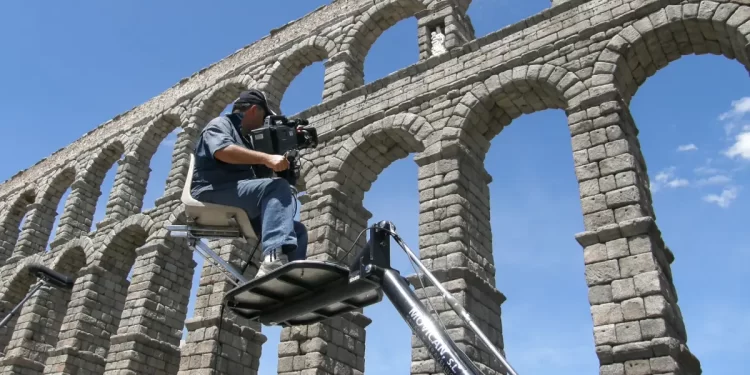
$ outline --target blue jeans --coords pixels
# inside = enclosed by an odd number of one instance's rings
[[[306,259],[308,240],[308,234],[305,226],[295,219],[297,201],[293,195],[289,184],[286,180],[279,178],[260,178],[262,179],[241,180],[236,183],[214,186],[214,190],[202,192],[195,199],[200,201],[242,208],[247,214],[260,238],[262,251],[264,255],[275,249],[283,248],[290,261]]]

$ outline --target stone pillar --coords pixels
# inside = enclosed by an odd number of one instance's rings
[[[193,270],[196,266],[190,252],[175,242],[158,241],[136,249],[137,257],[129,290],[117,333],[112,336],[104,374],[114,375],[126,372],[142,374],[173,374],[178,371],[180,359],[179,345],[186,315]]]
[[[230,310],[223,308],[223,298],[228,291],[234,288],[223,272],[209,261],[205,261],[195,305],[194,317],[185,322],[188,332],[186,343],[181,349],[181,356],[178,375],[219,374],[258,374],[262,345],[267,340],[261,332],[261,325],[255,322],[251,323],[245,319],[237,316]],[[261,251],[259,247],[253,254],[256,241],[249,243],[239,240],[217,240],[207,243],[211,248],[231,265],[239,270],[243,269],[252,256],[251,264],[244,273],[245,277],[252,279],[256,273]]]
[[[106,216],[101,222],[97,224],[97,228],[102,228],[140,212],[142,206],[150,171],[150,160],[131,154],[126,154],[122,159],[118,160],[118,168],[114,183],[106,207]]]
[[[173,151],[171,164],[172,168],[167,179],[164,197],[179,199],[186,181],[186,177],[189,165],[189,155],[193,153],[194,147],[200,131],[196,126],[192,125],[184,128],[177,136],[177,140]]]
[[[130,284],[124,276],[114,273],[95,264],[92,264],[82,269],[76,279],[68,309],[63,321],[60,335],[56,348],[50,351],[43,374],[63,374],[70,375],[88,373],[103,373],[105,369],[105,362],[110,346],[110,336],[116,332],[125,300],[125,296]]]
[[[333,374],[345,374],[360,375],[364,374],[365,360],[366,328],[372,321],[360,312],[346,314],[314,324],[283,329],[278,350],[279,357],[278,374],[291,375],[318,374],[324,375]]]
[[[418,24],[418,40],[420,55],[419,59],[422,60],[444,53],[465,43],[475,38],[475,32],[469,18],[466,13],[468,2],[453,0],[446,0],[437,3],[434,7],[417,14]]]
[[[279,356],[278,373],[286,375],[327,374],[363,374],[365,367],[365,345],[366,327],[372,322],[360,310],[315,324],[283,329],[278,350]],[[308,260],[341,261],[348,262],[367,241],[367,232],[360,237],[356,247],[352,249],[354,242],[361,231],[366,228],[367,222],[373,215],[362,206],[361,199],[350,199],[337,189],[329,189],[321,193],[312,193],[304,197],[299,219],[307,226],[309,237]]]
[[[638,132],[626,104],[619,100],[609,100],[569,115],[575,165],[582,203],[585,231],[575,236],[583,248],[586,280],[588,286],[594,330],[594,338],[602,374],[659,374],[664,373],[701,374],[700,364],[687,347],[687,338],[670,269],[674,257],[663,241],[654,216],[645,164],[637,137]]]
[[[502,353],[504,348],[501,319],[501,305],[505,300],[504,295],[495,288],[495,277],[489,207],[489,184],[491,180],[480,160],[457,143],[451,143],[437,154],[419,154],[415,159],[419,166],[420,220],[419,256],[423,263],[472,316],[481,330]],[[499,374],[503,365],[494,358],[464,321],[447,305],[437,289],[424,279],[425,290],[417,276],[410,276],[410,280],[422,302],[428,309],[435,308],[448,333],[463,351],[488,374]],[[411,374],[440,374],[441,372],[421,341],[413,335]]]
[[[4,358],[0,359],[0,374],[42,374],[49,351],[54,348],[58,340],[61,324],[71,296],[70,292],[47,285],[40,288],[22,307],[15,324],[11,339],[6,349]]]
[[[86,234],[91,230],[92,222],[96,207],[97,200],[101,194],[99,187],[92,185],[89,181],[83,180],[77,180],[71,186],[71,192],[68,197],[61,217],[59,221],[58,228],[53,241],[51,242],[50,247],[53,248],[77,237]]]
[[[329,100],[339,96],[348,91],[364,85],[364,73],[359,67],[363,64],[358,64],[348,51],[343,51],[334,55],[324,63],[326,70],[324,80],[323,101]]]

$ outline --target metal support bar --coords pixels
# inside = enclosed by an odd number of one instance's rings
[[[228,271],[231,281],[238,286],[246,283],[249,281],[242,274],[229,264],[200,240],[191,240],[191,246],[195,248],[206,260],[213,260],[218,267],[224,269],[225,275]]]
[[[432,284],[438,289],[455,312],[468,324],[471,329],[482,341],[485,345],[512,375],[518,375],[499,351],[492,343],[489,339],[474,322],[470,315],[449,292],[445,289],[440,281],[436,279],[432,273],[425,267],[419,259],[404,242],[401,238],[395,231],[395,226],[389,222],[380,222],[381,230],[388,232],[420,269],[429,279]]]
[[[367,266],[371,271],[381,275],[383,291],[394,306],[414,332],[426,346],[429,352],[438,363],[446,375],[482,375],[482,373],[466,355],[444,331],[440,329],[409,286],[397,272],[392,269],[383,269],[376,266]]]
[[[203,239],[218,239],[237,238],[241,235],[238,230],[235,234],[231,229],[216,227],[202,226],[196,229],[188,225],[171,225],[166,227],[172,237],[179,237],[188,239],[189,246],[199,253],[204,259],[211,262],[221,270],[236,287],[249,282],[244,276],[200,240]],[[192,231],[197,231],[201,235],[194,235]]]
[[[34,293],[44,285],[48,284],[43,281],[39,281],[34,287],[23,299],[23,300],[14,307],[9,314],[6,315],[0,323],[0,327],[5,326],[12,317],[24,304]]]

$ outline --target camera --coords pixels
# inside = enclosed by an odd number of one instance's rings
[[[309,125],[309,121],[305,119],[296,119],[292,120],[282,115],[273,115],[265,118],[264,126],[250,132],[249,136],[255,150],[269,154],[284,155],[289,161],[289,169],[279,172],[275,172],[276,176],[286,179],[291,186],[295,186],[300,173],[299,156],[299,151],[303,149],[311,149],[317,147],[318,143],[317,129]],[[256,176],[261,178],[268,177],[273,177],[274,173],[271,169],[264,166],[256,166]]]

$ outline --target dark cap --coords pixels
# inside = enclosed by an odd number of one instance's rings
[[[261,106],[265,111],[267,115],[276,115],[268,106],[266,97],[264,93],[256,89],[252,89],[245,91],[243,91],[235,101],[235,103],[243,103],[256,104]]]

